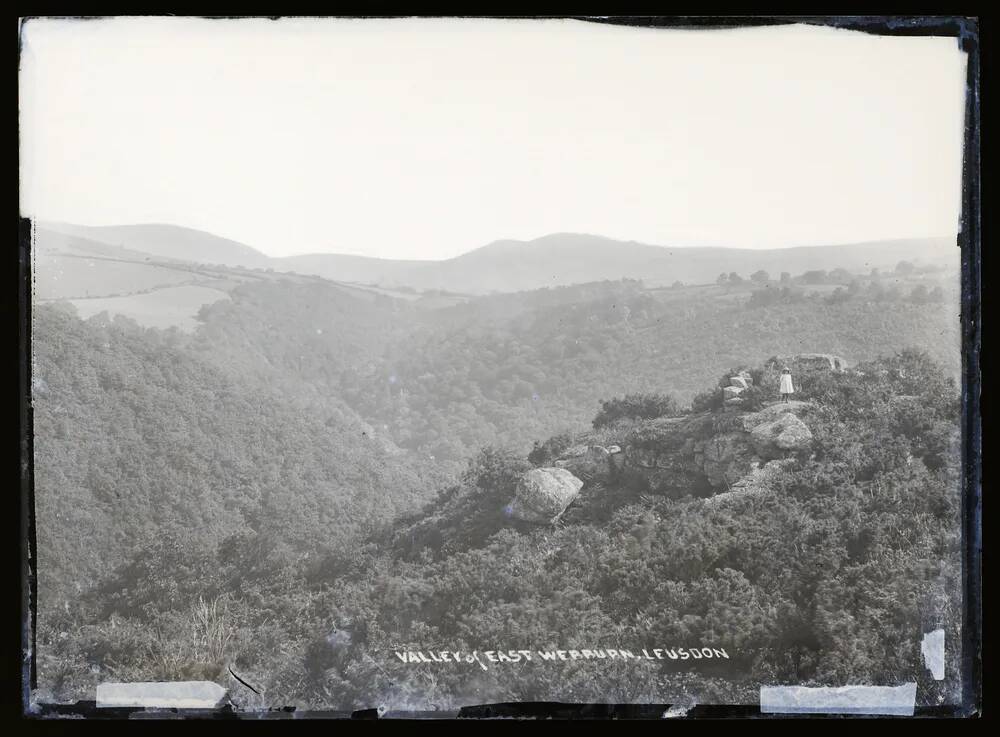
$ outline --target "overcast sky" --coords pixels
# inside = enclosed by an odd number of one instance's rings
[[[959,219],[965,59],[954,38],[888,37],[806,26],[697,32],[614,27],[574,21],[492,20],[278,20],[125,19],[66,21],[30,20],[22,31],[21,94],[22,208],[41,219],[92,225],[161,222],[208,230],[277,256],[311,252],[343,252],[395,258],[445,258],[503,238],[528,239],[569,230],[670,246],[707,244],[757,248],[956,234]]]

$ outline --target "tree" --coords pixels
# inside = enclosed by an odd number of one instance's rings
[[[568,448],[573,443],[573,437],[569,432],[564,432],[550,438],[542,444],[535,440],[533,449],[528,455],[528,461],[537,467],[545,465],[556,458]]]
[[[836,268],[829,273],[829,277],[830,281],[838,283],[848,283],[853,280],[853,276],[850,272],[843,268]]]
[[[842,287],[838,286],[834,291],[827,299],[828,303],[835,304],[842,303],[848,301],[849,297],[848,292]]]
[[[913,289],[909,297],[909,301],[919,304],[925,303],[929,301],[929,292],[927,286],[924,284],[918,284]]]
[[[488,447],[481,450],[477,456],[471,460],[463,478],[465,483],[487,492],[500,491],[505,492],[513,489],[522,473],[531,467],[529,463],[510,450]]]
[[[895,273],[899,275],[907,275],[912,274],[915,269],[914,265],[911,261],[902,260],[896,265],[895,269]]]
[[[720,273],[715,282],[720,285],[725,285],[728,279],[727,275],[724,273]]]
[[[781,272],[780,279],[781,284],[787,284],[791,282],[791,274],[786,271],[785,272]]]
[[[765,395],[764,389],[756,383],[743,390],[739,396],[742,401],[740,404],[741,409],[748,412],[753,412],[762,409],[764,405]]]
[[[661,394],[631,394],[621,398],[616,398],[609,400],[601,400],[601,410],[592,422],[594,429],[609,425],[621,418],[638,419],[653,419],[659,417],[675,415],[681,413],[681,407],[673,396]]]
[[[827,282],[828,276],[826,270],[809,270],[804,273],[802,277],[803,281],[808,284],[823,284]]]
[[[762,269],[751,274],[750,279],[754,282],[760,284],[768,282],[770,279],[768,272]]]
[[[730,283],[734,284],[738,284],[744,281],[740,275],[735,272],[729,272],[728,279]]]

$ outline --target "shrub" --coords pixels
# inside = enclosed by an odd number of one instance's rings
[[[514,488],[520,475],[531,467],[529,463],[511,451],[488,447],[483,449],[470,463],[464,478],[466,484],[487,492],[506,492]]]
[[[810,270],[803,273],[802,277],[802,281],[807,284],[823,284],[827,283],[828,277],[827,271],[823,270]]]
[[[659,394],[631,394],[621,398],[601,401],[601,410],[592,422],[594,429],[608,425],[621,418],[636,419],[654,419],[660,417],[677,415],[681,413],[681,408],[674,396]]]
[[[589,444],[605,446],[617,445],[621,446],[632,429],[643,420],[639,419],[622,418],[612,423],[593,430],[580,438],[580,441]]]
[[[534,447],[528,455],[528,461],[535,466],[542,466],[556,458],[572,444],[574,438],[568,433],[564,432],[550,438],[543,443],[536,442]]]
[[[762,387],[754,384],[739,394],[740,398],[742,402],[740,406],[744,411],[753,412],[762,409],[764,405],[765,396],[765,392]]]
[[[805,293],[799,289],[794,289],[788,286],[775,287],[769,286],[764,287],[753,291],[748,301],[748,305],[753,307],[760,306],[767,306],[777,304],[783,304],[802,301],[805,297]]]
[[[720,409],[723,405],[723,397],[721,389],[712,389],[698,394],[693,398],[691,407],[694,412],[714,411]]]

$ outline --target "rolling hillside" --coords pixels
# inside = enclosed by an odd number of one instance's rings
[[[246,245],[199,230],[166,224],[147,224],[112,226],[84,226],[61,223],[39,223],[45,230],[88,240],[94,242],[141,252],[157,258],[201,263],[254,268],[264,268],[270,265],[267,256]]]
[[[667,286],[679,281],[688,284],[711,284],[723,270],[746,277],[760,269],[777,274],[841,268],[864,274],[874,268],[891,269],[902,260],[928,265],[957,267],[960,253],[954,242],[945,238],[908,239],[839,245],[760,250],[728,248],[672,247],[620,241],[598,236],[568,233],[552,234],[530,241],[501,240],[442,261],[394,260],[339,254],[315,254],[271,258],[248,246],[201,231],[169,225],[148,225],[89,227],[46,223],[40,239],[70,235],[98,245],[144,254],[159,261],[170,260],[313,275],[337,281],[381,286],[395,289],[440,290],[462,294],[521,291],[606,280],[641,279],[648,286]]]
[[[629,279],[466,298],[337,282],[315,276],[177,261],[59,233],[36,251],[36,286],[73,295],[87,280],[105,296],[37,300],[32,336],[36,515],[39,550],[38,683],[53,700],[87,699],[99,682],[210,679],[230,684],[228,668],[263,688],[268,705],[360,709],[374,690],[384,703],[432,707],[498,700],[675,700],[696,689],[727,702],[753,697],[762,682],[881,682],[920,673],[921,703],[938,703],[954,684],[931,681],[921,670],[918,628],[930,618],[958,638],[957,373],[960,368],[957,281],[945,270],[869,276],[869,265],[816,282],[783,261],[794,276],[659,289]],[[734,369],[802,352],[837,353],[860,369],[810,379],[795,367],[800,405],[812,403],[811,443],[771,468],[763,482],[743,465],[747,438],[732,431],[742,412],[710,403]],[[730,657],[691,665],[646,661],[602,667],[456,668],[435,677],[392,661],[391,650],[439,647],[456,648],[723,648]],[[592,475],[558,524],[513,523],[506,517],[517,475],[579,443],[616,446],[640,465]],[[662,395],[686,417],[676,433],[672,417],[622,415],[599,427],[596,418]],[[526,261],[502,255],[536,246],[501,244],[469,255],[464,264]],[[570,262],[583,251],[556,241],[541,249]],[[707,499],[691,458],[718,492],[739,472],[732,489]],[[758,400],[772,400],[775,384],[761,368]]]
[[[741,274],[745,278],[760,268],[773,273],[842,268],[865,273],[874,268],[891,269],[902,259],[932,265],[957,265],[960,251],[946,239],[912,239],[841,245],[762,250],[693,247],[675,248],[618,241],[597,236],[565,233],[551,235],[530,241],[501,240],[446,261],[395,261],[336,255],[297,256],[277,260],[287,269],[347,281],[472,293],[513,292],[605,280],[640,279],[650,286],[665,286],[677,281],[696,284],[714,282],[721,268]]]

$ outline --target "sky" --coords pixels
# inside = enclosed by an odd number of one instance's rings
[[[673,247],[707,245],[759,248],[955,235],[959,228],[965,61],[955,38],[889,37],[811,26],[703,31],[624,28],[572,20],[350,19],[217,20],[186,18],[117,18],[83,21],[42,18],[23,25],[19,92],[22,213],[41,219],[87,225],[170,223],[204,230],[251,245],[272,256],[335,251],[388,258],[445,259],[500,239],[526,240],[557,232],[579,232]]]

